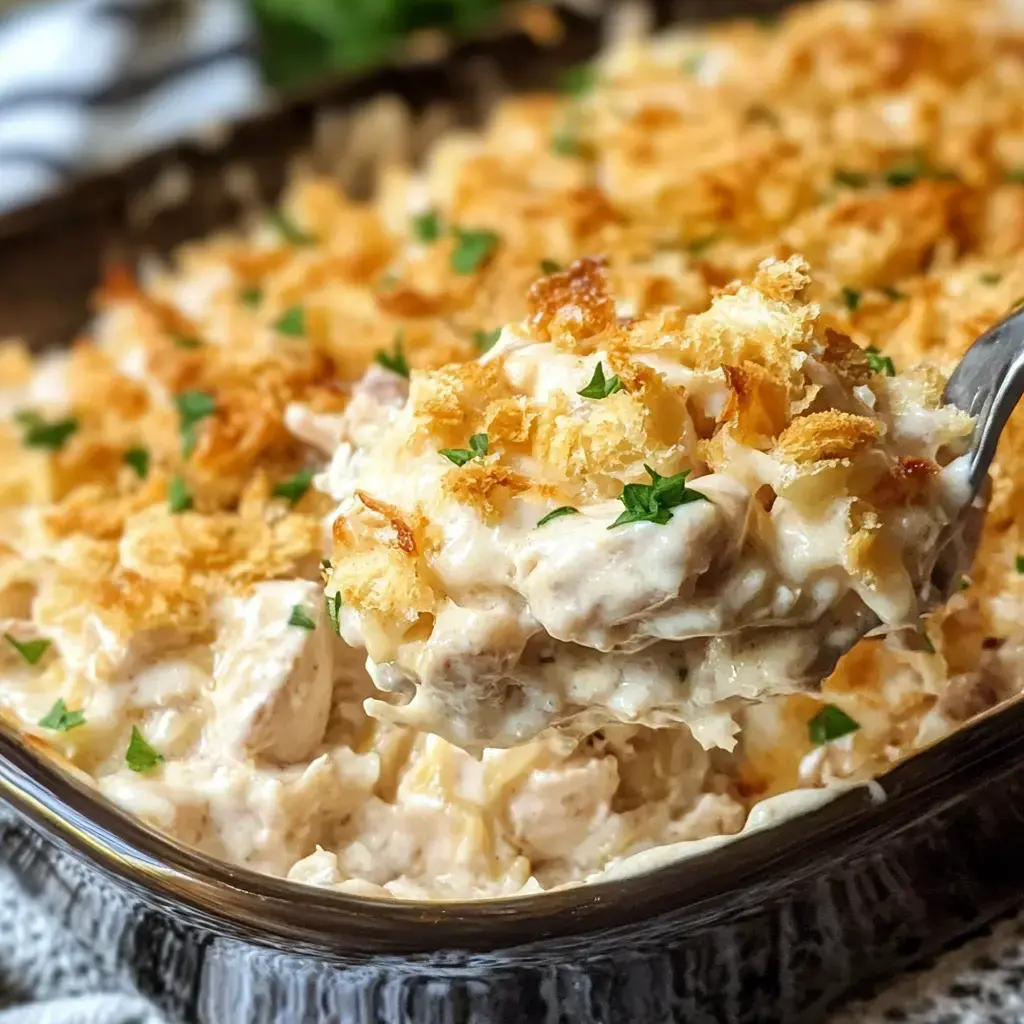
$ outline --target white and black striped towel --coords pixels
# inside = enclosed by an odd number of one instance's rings
[[[37,0],[0,16],[0,212],[40,197],[83,170],[115,164],[131,154],[164,144],[205,123],[236,117],[256,108],[264,98],[246,0]]]

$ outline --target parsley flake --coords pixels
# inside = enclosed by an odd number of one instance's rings
[[[84,724],[86,720],[83,710],[69,710],[62,698],[58,699],[44,717],[39,720],[38,725],[42,727],[60,732],[67,732],[76,727]]]
[[[1012,169],[1008,169],[1004,172],[1005,180],[1017,183],[1024,183],[1024,168],[1014,168]]]
[[[288,621],[288,625],[314,631],[316,624],[309,616],[305,609],[301,605],[297,604],[292,607],[290,616]]]
[[[593,399],[603,399],[623,389],[618,375],[613,375],[606,379],[603,368],[603,364],[599,361],[594,369],[592,378],[584,388],[576,393],[582,397]]]
[[[821,709],[808,723],[808,735],[811,742],[816,746],[820,746],[854,732],[860,729],[860,725],[842,710],[833,704],[825,704]]]
[[[22,657],[30,665],[36,665],[51,646],[51,640],[43,638],[29,641],[19,641],[9,633],[4,633],[4,637],[7,641]]]
[[[336,591],[333,595],[326,595],[325,600],[328,617],[334,632],[339,636],[341,635],[340,618],[340,612],[342,604],[342,600],[340,592]]]
[[[998,285],[1002,280],[1002,275],[998,273],[984,273],[979,276],[979,281],[984,284],[991,286]]]
[[[469,438],[469,449],[440,449],[439,453],[457,466],[463,466],[473,459],[485,457],[488,452],[488,438],[486,433],[478,433]]]
[[[455,273],[465,275],[477,272],[490,260],[499,243],[499,236],[488,230],[466,230],[455,227],[454,232],[456,244],[451,253],[450,266]]]
[[[682,69],[685,74],[692,75],[697,74],[701,68],[706,58],[705,54],[701,52],[696,52],[688,55],[684,58],[682,65]]]
[[[558,273],[562,270],[560,263],[550,259],[542,259],[539,264],[541,271],[546,275]]]
[[[148,451],[145,447],[138,446],[130,449],[123,454],[123,462],[134,470],[139,479],[146,479],[149,471],[150,456]]]
[[[281,498],[288,501],[294,506],[304,495],[309,487],[315,472],[312,468],[307,467],[300,470],[291,477],[275,485],[272,491],[272,497]]]
[[[174,332],[172,335],[172,341],[177,348],[188,350],[195,350],[203,347],[202,341],[195,336]]]
[[[410,369],[403,350],[403,335],[400,330],[395,336],[393,352],[389,354],[383,350],[378,350],[374,357],[377,364],[390,371],[406,379],[410,378]]]
[[[441,232],[441,224],[439,214],[435,211],[429,210],[412,217],[412,225],[413,233],[417,240],[424,243],[429,243],[439,239]]]
[[[908,295],[904,292],[893,286],[883,286],[881,290],[891,301],[899,301],[907,299]]]
[[[257,285],[252,284],[245,287],[239,292],[239,298],[243,305],[249,309],[256,309],[261,303],[263,299],[263,290]]]
[[[502,327],[497,327],[491,331],[479,330],[475,331],[473,337],[478,350],[482,353],[488,352],[496,343],[499,339],[502,331]]]
[[[22,439],[26,446],[56,451],[62,448],[67,441],[80,428],[77,419],[69,417],[51,422],[44,421],[38,414],[31,411],[17,413],[15,419],[26,429]]]
[[[626,484],[620,497],[626,509],[608,528],[645,521],[663,525],[669,522],[672,517],[671,509],[691,502],[709,500],[702,493],[686,488],[685,481],[691,471],[687,470],[670,477],[663,477],[645,464],[645,469],[652,480],[652,484]]]
[[[590,64],[581,64],[566,69],[562,72],[559,83],[562,91],[570,95],[577,97],[583,96],[594,89],[597,83],[597,75],[596,68]]]
[[[132,772],[142,773],[153,769],[165,760],[163,756],[155,750],[145,739],[137,726],[133,726],[129,744],[126,751],[125,760],[127,765]]]
[[[305,310],[300,306],[293,306],[286,310],[273,324],[273,329],[282,335],[300,338],[306,335],[306,323]]]
[[[578,135],[571,126],[565,125],[551,137],[551,150],[558,155],[570,157],[579,155],[581,151]]]
[[[195,427],[197,423],[216,412],[216,401],[209,393],[197,390],[191,390],[182,393],[174,399],[179,415],[183,458],[189,458],[195,449],[196,442]]]
[[[705,254],[712,246],[718,242],[720,236],[717,234],[710,234],[694,240],[687,245],[687,250],[689,254],[695,257],[699,257]]]
[[[1017,555],[1015,562],[1015,566],[1017,573],[1024,574],[1024,556]]]
[[[866,187],[869,183],[870,179],[867,173],[845,169],[838,169],[834,172],[833,179],[836,184],[846,187],[858,189]]]
[[[541,518],[536,524],[536,528],[542,527],[552,520],[568,515],[575,515],[580,514],[578,509],[571,506],[562,506],[550,512]]]
[[[895,370],[893,360],[889,357],[881,355],[880,351],[874,346],[870,346],[865,350],[870,369],[874,372],[891,377],[895,376]]]
[[[269,222],[283,240],[294,246],[310,246],[316,244],[317,239],[299,226],[290,216],[279,210],[271,210],[268,215]]]
[[[193,499],[183,476],[177,475],[171,479],[168,489],[168,501],[170,512],[174,514],[179,514],[193,508]]]
[[[846,308],[851,312],[856,311],[861,301],[861,291],[845,286],[841,290],[842,301]]]

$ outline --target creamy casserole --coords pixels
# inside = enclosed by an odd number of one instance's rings
[[[14,340],[0,348],[0,705],[8,722],[119,804],[187,845],[259,870],[368,895],[442,899],[525,893],[617,875],[763,825],[848,783],[862,782],[1020,690],[1024,545],[1018,533],[1020,416],[1007,427],[979,556],[953,599],[921,620],[938,535],[964,502],[962,458],[972,422],[940,401],[945,374],[969,343],[1024,296],[1024,37],[998,4],[907,0],[802,6],[775,26],[744,23],[647,39],[626,32],[559,94],[505,99],[481,133],[447,135],[418,170],[383,159],[376,200],[357,205],[325,179],[304,178],[245,232],[185,246],[171,266],[110,270],[90,330],[67,352],[33,358]],[[382,104],[366,137],[393,138],[404,115]]]

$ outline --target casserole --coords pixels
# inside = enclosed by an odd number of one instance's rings
[[[481,921],[489,921],[496,913],[501,921],[508,919],[509,934],[507,938],[499,938],[500,929],[496,926],[491,930],[495,933],[487,939],[481,934],[478,942],[469,923],[477,914],[477,907],[435,907],[414,905],[409,921],[418,921],[431,927],[432,932],[446,949],[471,949],[478,946],[483,950],[496,947],[513,948],[505,958],[498,958],[499,970],[509,970],[515,967],[526,969],[536,954],[534,950],[516,948],[522,938],[539,927],[551,937],[550,954],[555,955],[562,947],[557,938],[569,921],[572,928],[586,931],[590,923],[596,927],[605,923],[602,915],[604,907],[616,902],[599,887],[594,890],[583,893],[566,894],[568,904],[546,903],[537,906],[537,916],[531,914],[530,901],[521,905],[507,906],[497,903],[489,904],[481,910]],[[494,986],[480,988],[467,973],[483,961],[458,954],[443,953],[439,960],[450,968],[445,973],[455,973],[465,980],[466,988],[456,987],[451,994],[437,991],[437,1006],[446,1006],[445,1013],[450,1014],[479,1014],[502,1017],[498,1009],[503,993]],[[395,1011],[411,1019],[430,1011],[434,1003],[434,990],[425,978],[413,979],[402,994]],[[619,955],[614,961],[614,971],[622,970],[635,954],[641,957],[659,944],[658,931],[652,922],[645,922],[636,929],[636,942],[632,937],[618,950]],[[243,870],[210,868],[222,878],[234,879],[239,886],[252,891],[261,890],[264,905],[270,905],[276,891],[270,883],[256,882]],[[623,1001],[629,997],[628,987],[611,984],[607,995],[611,1001],[607,1013],[599,1008],[595,1011],[597,1017],[603,1018],[614,1013],[616,1007],[626,1014],[622,1019],[635,1019],[640,1013],[638,1006],[626,1007]],[[227,947],[217,944],[216,931],[224,927],[224,922],[210,917],[210,910],[191,901],[190,912],[194,914],[199,925],[210,930],[208,936],[204,935],[202,942],[209,943],[211,949],[223,950]],[[400,966],[379,957],[371,972],[388,993],[393,987],[390,977],[376,973],[392,968],[400,975],[408,973]],[[662,999],[659,1004],[650,1008],[647,1015],[684,1012],[678,1006],[674,1009],[665,991],[659,991],[655,997]],[[200,1008],[204,1017],[214,1020],[228,1019],[228,1008],[206,1001]],[[784,833],[780,831],[767,838],[755,836],[744,843],[750,853],[757,839],[770,846],[781,844],[780,849],[785,849]],[[597,940],[590,940],[588,946],[597,958],[591,964],[588,960],[588,970],[596,972],[600,956],[612,949]],[[66,793],[69,799],[79,800],[81,794],[70,781],[61,783],[55,779],[50,779],[55,791]],[[406,949],[415,953],[425,953],[421,940],[411,938],[411,931],[400,936],[394,951],[402,951],[402,942],[408,941],[413,944]],[[239,997],[230,999],[230,1013],[247,1013],[246,1019],[252,1019],[253,1008]],[[620,895],[625,896],[628,889],[630,903],[643,905],[643,882],[636,891],[631,882],[623,884],[624,890]],[[336,977],[339,992],[362,975],[361,970],[354,973],[344,972]],[[342,903],[331,904],[331,923],[336,928],[340,928],[344,920]],[[308,896],[304,893],[301,898],[296,895],[291,902],[311,919],[313,915],[308,905]],[[727,1016],[742,1009],[742,994],[731,993],[727,985],[725,992],[731,999],[735,994],[735,1004],[727,1008]],[[770,872],[768,863],[761,862],[758,866],[759,871],[771,877],[771,885],[779,884],[783,875]],[[424,973],[437,969],[438,959],[427,955],[419,963]],[[144,832],[136,825],[130,827],[119,821],[118,828],[125,835],[136,835],[139,840]],[[215,981],[212,989],[206,992],[206,999],[214,999],[223,995],[227,987]],[[390,909],[382,911],[374,905],[373,918],[382,922],[392,917]],[[178,854],[172,853],[165,841],[160,841],[161,856],[173,860]],[[391,1012],[385,998],[384,1004],[372,1008],[378,1018]],[[357,913],[350,926],[344,926],[354,940],[359,930]],[[304,941],[289,925],[279,936]],[[770,1012],[778,1012],[779,1007],[786,1016],[791,1016],[786,997]],[[557,908],[559,913],[568,912],[568,921],[561,924],[550,916]],[[150,881],[154,894],[159,897],[160,881],[156,872]],[[162,196],[152,193],[146,198],[151,209],[161,200]],[[204,967],[212,971],[217,956],[203,958]],[[457,927],[451,938],[445,938],[444,923]],[[195,868],[194,855],[186,855],[186,862],[189,872]],[[530,1007],[528,1016],[522,1019],[535,1019],[538,1014],[538,1007]],[[145,213],[139,207],[145,205],[144,199],[141,204],[132,204],[132,212],[136,214]],[[740,875],[724,881],[726,885],[738,886]],[[735,859],[719,852],[716,858],[723,863]],[[838,829],[832,839],[846,834],[846,829]],[[181,954],[186,960],[189,956],[187,942]],[[60,808],[65,815],[70,814],[70,804]],[[516,922],[521,918],[526,931],[520,931]],[[31,799],[19,782],[18,792]],[[324,998],[324,1006],[334,997],[328,992]],[[657,966],[652,961],[644,970],[656,970]],[[527,974],[516,982],[521,985],[526,985]],[[571,975],[566,975],[568,985],[576,984]],[[197,199],[195,193],[190,199],[190,205],[196,205]],[[339,942],[336,946],[340,953],[343,949],[344,943]],[[659,871],[657,876],[650,876],[645,882],[661,877]],[[172,885],[172,889],[182,881],[179,877]],[[53,282],[49,279],[46,286],[52,290]],[[672,969],[674,974],[681,968],[675,964]],[[784,942],[790,941],[783,931],[782,938]],[[648,997],[650,993],[648,985],[643,997]],[[816,1005],[813,1001],[807,1005],[808,1010]],[[914,871],[914,879],[920,879],[920,874]],[[887,785],[896,776],[887,777]],[[358,957],[352,957],[353,968]],[[519,1012],[525,1012],[525,1007],[519,1006]],[[679,924],[678,920],[672,923],[674,928]],[[204,984],[208,984],[214,979],[208,978]],[[818,821],[834,820],[827,817]],[[60,225],[67,234],[66,225]],[[30,330],[28,335],[39,334]],[[226,877],[219,873],[226,870]],[[557,990],[552,997],[558,998]],[[797,801],[806,799],[806,794]],[[794,1004],[794,1013],[799,1006]],[[716,1011],[715,1016],[723,1016]],[[269,932],[264,937],[269,939]]]

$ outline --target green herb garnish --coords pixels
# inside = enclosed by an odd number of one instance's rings
[[[413,233],[417,240],[424,243],[429,243],[439,239],[441,231],[441,224],[439,214],[435,211],[430,210],[414,216],[412,220]]]
[[[404,339],[401,330],[395,335],[393,352],[389,354],[383,350],[378,350],[374,357],[377,364],[390,371],[406,379],[410,378],[410,369],[405,356],[403,348]]]
[[[317,239],[303,229],[289,216],[282,211],[274,209],[268,213],[268,218],[271,224],[283,240],[294,246],[310,246],[316,244]]]
[[[85,723],[84,710],[69,710],[62,698],[58,699],[44,717],[39,720],[38,725],[42,727],[60,732],[66,732]]]
[[[123,462],[132,468],[140,479],[144,479],[148,476],[150,457],[148,450],[143,447],[133,447],[124,453]]]
[[[293,306],[285,311],[273,324],[273,329],[282,335],[300,338],[306,335],[306,323],[305,310],[300,306]]]
[[[711,247],[719,241],[720,236],[717,234],[712,234],[702,237],[691,242],[687,246],[687,250],[689,254],[695,257],[699,257],[706,253]]]
[[[652,484],[626,484],[620,497],[626,509],[609,528],[645,521],[663,525],[669,522],[672,517],[671,509],[691,502],[709,500],[702,493],[686,488],[685,481],[691,471],[687,470],[670,477],[663,477],[645,464],[645,469],[652,480]]]
[[[895,376],[895,370],[893,361],[891,357],[883,356],[875,346],[869,346],[865,351],[870,369],[874,372],[891,377]]]
[[[546,259],[541,259],[539,265],[541,270],[545,275],[549,275],[559,273],[562,269],[560,264],[554,260]]]
[[[850,312],[856,311],[861,301],[861,292],[848,286],[844,286],[841,291],[842,299],[845,306]]]
[[[176,332],[172,333],[172,340],[175,347],[186,350],[195,350],[203,347],[203,342],[197,337]]]
[[[584,388],[577,392],[582,397],[593,399],[603,399],[623,389],[618,375],[613,375],[606,379],[603,368],[603,364],[599,361],[594,369],[592,378]]]
[[[9,633],[4,632],[4,637],[7,641],[22,657],[30,665],[36,665],[50,647],[52,642],[48,639],[40,639],[29,641],[19,641]]]
[[[486,433],[479,433],[469,437],[469,449],[440,449],[439,453],[460,468],[470,461],[488,455],[488,438]]]
[[[341,636],[340,623],[340,611],[342,604],[342,600],[340,592],[336,591],[334,595],[325,595],[326,608],[329,620],[334,631],[337,635]]]
[[[551,150],[558,155],[570,157],[579,155],[581,151],[578,135],[571,126],[565,125],[551,137]]]
[[[909,295],[893,286],[883,286],[881,290],[891,301],[899,301],[907,299]]]
[[[1017,555],[1015,562],[1016,571],[1020,574],[1024,574],[1024,556]]]
[[[593,90],[597,83],[597,75],[596,68],[590,64],[581,64],[565,69],[560,76],[559,84],[562,91],[578,98]]]
[[[1008,169],[1004,172],[1005,180],[1017,183],[1024,183],[1024,168],[1015,168],[1013,169]]]
[[[855,171],[844,169],[838,169],[834,172],[833,179],[836,184],[847,187],[857,189],[866,187],[870,181],[870,176],[863,172]]]
[[[578,510],[571,506],[562,506],[550,512],[541,518],[536,524],[537,528],[541,527],[553,520],[568,515],[580,514]]]
[[[473,337],[478,350],[482,353],[488,352],[496,343],[499,339],[502,331],[502,327],[497,327],[490,331],[480,330],[475,331]]]
[[[496,234],[488,230],[467,230],[456,228],[454,232],[456,243],[451,253],[450,264],[453,272],[464,275],[474,273],[483,267],[492,256],[500,241]]]
[[[290,616],[288,621],[288,625],[310,630],[315,630],[315,623],[301,605],[297,604],[292,607]]]
[[[248,285],[239,292],[239,298],[243,305],[250,309],[255,309],[260,305],[263,299],[263,290],[257,285]]]
[[[137,726],[133,726],[130,741],[125,756],[126,763],[131,771],[141,773],[151,770],[164,761],[164,757],[151,747],[145,739]]]
[[[706,58],[705,53],[692,53],[685,57],[682,64],[682,69],[684,73],[691,75],[697,74],[702,66]]]
[[[991,286],[998,285],[1002,280],[1002,275],[997,273],[982,273],[979,277],[979,281],[984,284]]]
[[[195,428],[196,424],[216,412],[216,402],[212,395],[204,391],[193,390],[184,392],[174,399],[179,415],[183,458],[189,458],[195,449],[196,441]]]
[[[70,417],[51,422],[44,421],[37,413],[30,411],[16,413],[15,418],[25,429],[23,441],[26,446],[54,451],[59,450],[80,427],[77,419]]]
[[[315,472],[312,468],[303,468],[291,477],[275,485],[272,491],[272,497],[281,498],[288,501],[293,505],[301,499],[308,489]]]
[[[860,725],[842,710],[833,704],[825,704],[821,709],[808,723],[808,735],[811,742],[816,746],[820,746],[854,732],[860,729]]]
[[[170,512],[174,514],[179,514],[192,508],[193,500],[183,476],[177,475],[171,479],[168,489],[168,501]]]

